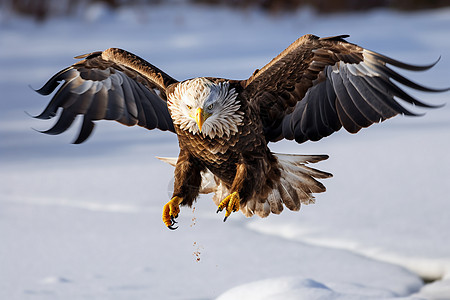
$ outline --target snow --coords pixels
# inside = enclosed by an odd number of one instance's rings
[[[361,299],[407,299],[402,297],[398,297],[393,293],[384,289],[378,289],[363,284],[345,283],[335,283],[331,282],[326,285],[311,279],[300,277],[282,277],[277,279],[263,280],[254,282],[234,288],[217,298],[217,300],[238,299],[260,300],[279,299],[295,300],[296,299],[325,299],[329,300],[340,299],[350,300]]]
[[[121,47],[137,54],[179,79],[201,76],[245,78],[280,52],[299,36],[308,33],[324,36],[351,34],[350,41],[407,62],[427,64],[442,56],[435,68],[423,73],[402,72],[427,86],[441,87],[450,86],[450,9],[404,13],[381,10],[355,14],[317,15],[309,9],[271,17],[250,9],[243,12],[199,6],[192,7],[181,4],[140,9],[134,8],[111,11],[99,6],[89,7],[77,17],[53,19],[39,25],[4,12],[0,14],[0,237],[0,299],[338,299],[450,299],[450,229],[448,185],[450,181],[450,105],[431,111],[421,118],[398,117],[352,135],[342,131],[320,142],[300,145],[287,141],[269,145],[273,151],[290,153],[329,154],[331,158],[314,166],[335,175],[323,181],[328,192],[317,195],[316,204],[302,207],[300,212],[289,212],[263,219],[248,219],[235,213],[224,224],[209,196],[202,196],[193,209],[182,209],[177,231],[168,231],[161,220],[161,209],[170,196],[173,169],[154,156],[177,156],[177,138],[169,133],[127,127],[111,122],[99,122],[92,138],[82,145],[72,145],[77,127],[58,137],[42,135],[35,131],[49,128],[54,123],[32,119],[25,112],[35,115],[43,109],[49,100],[33,92],[29,87],[38,88],[53,74],[73,62],[73,56],[110,47]],[[433,104],[448,103],[449,93],[431,95],[413,92],[416,97]],[[438,281],[425,285],[421,278]]]

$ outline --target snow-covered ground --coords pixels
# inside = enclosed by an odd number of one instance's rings
[[[430,95],[414,92],[415,96],[431,103],[448,105],[418,118],[398,117],[354,135],[340,132],[320,142],[300,145],[288,141],[270,145],[275,152],[329,154],[330,159],[315,166],[335,175],[324,181],[328,192],[317,195],[317,204],[303,207],[299,213],[286,212],[264,219],[247,219],[236,213],[224,224],[209,196],[201,197],[193,209],[182,209],[178,231],[168,231],[161,220],[161,209],[170,196],[173,168],[153,157],[178,155],[176,136],[168,133],[125,127],[113,122],[100,122],[92,138],[82,145],[71,145],[77,129],[57,137],[43,135],[35,131],[49,128],[54,123],[32,119],[25,113],[38,114],[50,100],[32,91],[62,68],[73,63],[73,56],[110,47],[122,47],[145,58],[178,79],[200,76],[245,78],[280,52],[299,36],[308,33],[324,36],[351,34],[350,41],[410,63],[427,64],[442,56],[435,68],[424,73],[403,73],[431,87],[450,86],[450,9],[417,13],[400,13],[381,10],[360,14],[317,15],[307,9],[289,15],[269,16],[253,11],[214,10],[206,7],[187,7],[182,4],[141,9],[122,9],[115,14],[99,6],[90,8],[78,18],[54,19],[39,25],[1,11],[0,17],[0,299],[271,299],[450,299],[450,93]],[[437,281],[425,285],[421,278]]]

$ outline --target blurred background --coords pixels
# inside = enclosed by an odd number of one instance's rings
[[[76,62],[73,56],[118,46],[138,55],[179,80],[200,76],[244,79],[266,64],[300,36],[309,33],[324,37],[349,33],[348,41],[408,63],[424,65],[441,60],[428,72],[400,71],[403,75],[426,86],[441,88],[450,86],[450,1],[440,0],[315,0],[177,0],[107,0],[103,1],[35,0],[0,0],[0,299],[106,299],[190,299],[195,300],[220,299],[355,299],[450,299],[450,229],[448,185],[450,181],[450,93],[431,94],[405,90],[426,103],[447,105],[416,118],[399,116],[353,135],[341,131],[319,142],[296,143],[284,141],[268,145],[274,152],[308,154],[330,154],[330,159],[313,166],[335,175],[323,181],[328,192],[316,195],[316,204],[302,207],[300,212],[285,211],[279,216],[247,219],[236,213],[224,224],[209,195],[201,196],[194,209],[184,208],[180,214],[178,230],[169,232],[161,221],[161,209],[171,196],[173,168],[158,160],[154,156],[178,156],[177,136],[166,132],[123,126],[115,122],[99,121],[92,136],[82,145],[71,145],[79,129],[79,120],[66,132],[56,137],[38,133],[51,127],[55,120],[33,120],[51,100],[34,92],[58,71]],[[407,107],[415,112],[426,113],[415,107]]]
[[[246,10],[259,9],[270,14],[276,14],[290,12],[294,11],[300,8],[309,7],[320,13],[329,13],[359,11],[365,11],[376,8],[386,8],[396,10],[411,11],[415,10],[432,9],[448,6],[450,5],[450,0],[369,0],[365,1],[351,0],[79,0],[9,0],[1,0],[2,8],[7,12],[23,15],[39,21],[43,21],[48,18],[59,16],[75,15],[80,14],[80,11],[88,5],[97,4],[103,4],[112,9],[127,6],[146,6],[166,4],[174,5],[182,2],[212,6],[217,7],[230,7],[237,10]]]

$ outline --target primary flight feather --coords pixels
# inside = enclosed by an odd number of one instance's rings
[[[325,188],[318,180],[332,175],[306,165],[327,159],[327,155],[309,155],[277,154],[270,151],[267,143],[287,139],[302,143],[309,140],[317,141],[344,127],[350,134],[399,114],[416,115],[399,103],[398,98],[409,104],[428,108],[433,107],[414,98],[400,88],[398,84],[426,92],[442,92],[450,89],[432,89],[410,81],[386,65],[413,71],[427,70],[434,65],[418,66],[406,64],[348,42],[341,36],[322,38],[306,34],[298,39],[269,63],[246,80],[233,80],[221,78],[201,77],[182,81],[178,81],[144,60],[124,50],[113,48],[76,57],[82,60],[54,75],[38,92],[47,96],[59,87],[46,109],[36,118],[47,119],[54,117],[61,110],[57,122],[44,133],[59,134],[68,129],[78,115],[82,115],[83,119],[79,133],[74,143],[83,143],[90,135],[97,120],[114,120],[129,126],[137,125],[150,129],[168,130],[177,134],[180,150],[178,159],[160,158],[175,166],[174,196],[163,208],[163,223],[172,230],[182,205],[191,206],[200,193],[213,193],[219,211],[225,210],[225,220],[234,211],[240,210],[247,216],[257,215],[265,217],[272,213],[279,214],[285,206],[291,210],[300,210],[300,205],[314,202],[313,193],[325,192]]]

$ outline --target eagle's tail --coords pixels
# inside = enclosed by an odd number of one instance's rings
[[[332,177],[332,174],[315,169],[306,165],[309,163],[315,163],[327,159],[328,155],[308,155],[274,154],[278,161],[280,173],[280,178],[274,185],[271,191],[263,198],[259,195],[255,195],[243,205],[241,205],[241,210],[248,218],[255,214],[261,217],[267,217],[270,213],[279,214],[283,209],[285,205],[289,210],[297,211],[300,209],[301,204],[310,204],[316,202],[313,193],[325,192],[325,186],[315,179],[322,179]],[[217,206],[230,192],[224,184],[208,170],[202,173],[202,180],[200,192],[205,194],[214,192],[213,199]],[[177,158],[157,158],[175,166]]]
[[[271,213],[280,214],[285,206],[290,210],[299,211],[301,204],[310,204],[316,202],[313,193],[325,192],[325,186],[315,179],[322,179],[332,177],[332,174],[315,169],[306,165],[309,163],[315,163],[327,159],[328,155],[308,155],[278,154],[274,154],[278,161],[280,173],[280,179],[274,185],[272,189],[264,199],[254,197],[247,202],[241,209],[244,214],[249,217],[255,214],[261,217],[266,217]]]

